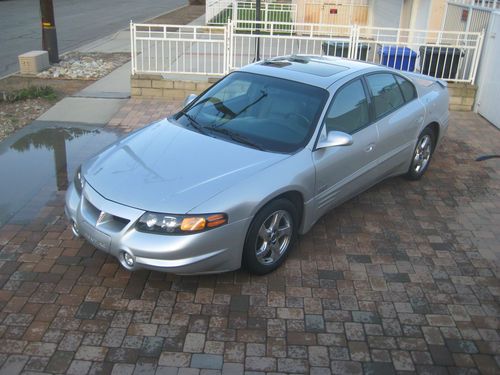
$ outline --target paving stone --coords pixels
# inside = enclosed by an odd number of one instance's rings
[[[444,346],[429,345],[429,351],[431,354],[434,364],[438,365],[447,366],[453,366],[454,364],[453,358],[452,358],[451,354],[448,349]]]
[[[307,373],[309,368],[307,360],[288,358],[280,358],[277,360],[278,364],[278,372],[293,373]]]
[[[191,361],[191,366],[196,368],[217,369],[222,369],[223,359],[222,355],[202,354],[193,354]]]
[[[325,324],[323,316],[319,315],[305,315],[305,325],[306,331],[311,332],[324,332],[325,328]]]
[[[244,371],[244,366],[243,364],[235,363],[231,363],[225,362],[223,365],[222,371],[222,375],[243,375]]]
[[[106,360],[113,363],[119,362],[130,363],[136,363],[139,356],[139,349],[125,348],[121,347],[119,348],[110,348],[107,353]]]
[[[319,270],[318,275],[320,279],[337,280],[344,280],[344,275],[342,271],[324,270]]]
[[[20,374],[27,362],[28,362],[29,358],[28,356],[20,355],[10,355],[4,363],[0,369],[0,375],[15,375]]]
[[[157,357],[161,354],[163,346],[164,340],[164,338],[160,337],[145,337],[142,346],[140,353],[141,356],[146,357]]]
[[[353,321],[356,322],[363,323],[367,323],[380,324],[381,322],[380,318],[377,314],[373,312],[363,311],[353,311],[352,313]]]
[[[47,364],[46,371],[50,373],[65,373],[68,369],[73,359],[74,353],[66,351],[56,351]]]
[[[367,375],[393,375],[397,374],[392,363],[380,363],[373,362],[369,363],[364,363],[363,366],[364,374]]]
[[[106,356],[108,349],[103,347],[86,346],[82,345],[75,354],[75,359],[81,360],[92,361],[103,361]]]
[[[135,368],[133,374],[136,375],[155,375],[157,366],[156,363],[154,363],[139,361],[135,366]]]
[[[370,355],[370,350],[369,352],[368,345],[364,342],[360,342],[352,341],[348,344],[351,360],[361,362],[366,362],[371,360]]]
[[[332,374],[336,374],[340,375],[351,374],[355,375],[356,374],[362,374],[363,372],[362,366],[359,362],[345,361],[332,361],[330,367]]]
[[[391,352],[394,368],[398,371],[414,371],[415,369],[410,353],[406,351],[396,350],[395,350]]]
[[[446,342],[447,347],[448,347],[451,352],[462,353],[475,354],[480,352],[474,343],[474,342],[469,340],[465,340],[447,339]]]
[[[93,319],[95,315],[96,314],[100,304],[96,302],[83,302],[79,307],[79,308],[75,316],[78,319]]]
[[[134,371],[135,367],[135,365],[131,364],[126,364],[118,363],[113,365],[113,369],[112,370],[111,375],[132,375]],[[177,374],[177,369],[175,369],[175,375]]]
[[[309,346],[308,349],[308,354],[309,362],[310,366],[324,367],[328,367],[329,365],[329,359],[328,348],[323,346]]]
[[[102,343],[103,346],[108,347],[120,347],[126,334],[126,329],[124,328],[109,328],[104,336]]]
[[[24,367],[24,372],[30,371],[39,372],[43,372],[47,366],[49,362],[49,358],[47,357],[31,357]],[[0,360],[0,368],[2,363],[4,362]]]
[[[245,295],[233,295],[235,296],[231,296],[230,309],[230,311],[239,312],[247,312],[249,308],[249,296]]]
[[[365,336],[363,326],[361,323],[346,323],[344,324],[345,328],[346,336],[348,340],[364,340]]]
[[[176,367],[161,366],[157,366],[157,367],[155,375],[178,375],[179,369]]]
[[[185,339],[183,351],[193,353],[202,353],[205,345],[205,336],[204,334],[196,333],[188,333]]]
[[[88,361],[80,360],[73,360],[67,372],[68,375],[78,375],[87,374],[91,368],[92,362]]]
[[[245,360],[245,366],[244,366],[246,370],[257,371],[261,371],[265,372],[276,371],[277,366],[275,358],[265,357],[254,357],[248,356]]]

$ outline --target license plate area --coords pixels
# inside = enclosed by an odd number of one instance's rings
[[[100,250],[108,252],[110,246],[111,240],[110,236],[98,230],[94,227],[87,223],[84,220],[80,229],[80,232],[85,239],[94,246]]]

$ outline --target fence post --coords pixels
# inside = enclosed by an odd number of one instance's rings
[[[135,37],[134,33],[135,27],[131,19],[130,24],[130,29],[131,49],[131,74],[134,75],[135,73],[136,68],[135,59]]]
[[[224,60],[224,74],[228,74],[232,68],[233,60],[232,62],[233,54],[233,28],[234,20],[230,20],[224,27],[225,42],[224,55],[225,53]]]
[[[358,48],[357,48],[359,41],[359,26],[357,25],[353,25],[351,26],[350,37],[350,43],[348,57],[350,59],[356,60],[358,58],[357,53]]]
[[[233,21],[237,21],[238,20],[237,13],[237,0],[233,0],[232,3],[232,16],[231,18]]]

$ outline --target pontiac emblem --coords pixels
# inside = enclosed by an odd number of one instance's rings
[[[96,223],[96,226],[103,224],[108,221],[108,216],[106,212],[102,211],[100,213]]]

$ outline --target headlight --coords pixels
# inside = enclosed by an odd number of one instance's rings
[[[77,190],[79,194],[81,194],[83,189],[84,183],[84,179],[81,172],[81,166],[79,166],[75,174],[73,182],[74,182],[75,189]]]
[[[142,232],[149,232],[163,234],[189,234],[196,233],[222,226],[228,222],[227,215],[222,213],[202,215],[174,215],[149,212],[144,213],[136,224],[136,229]]]

